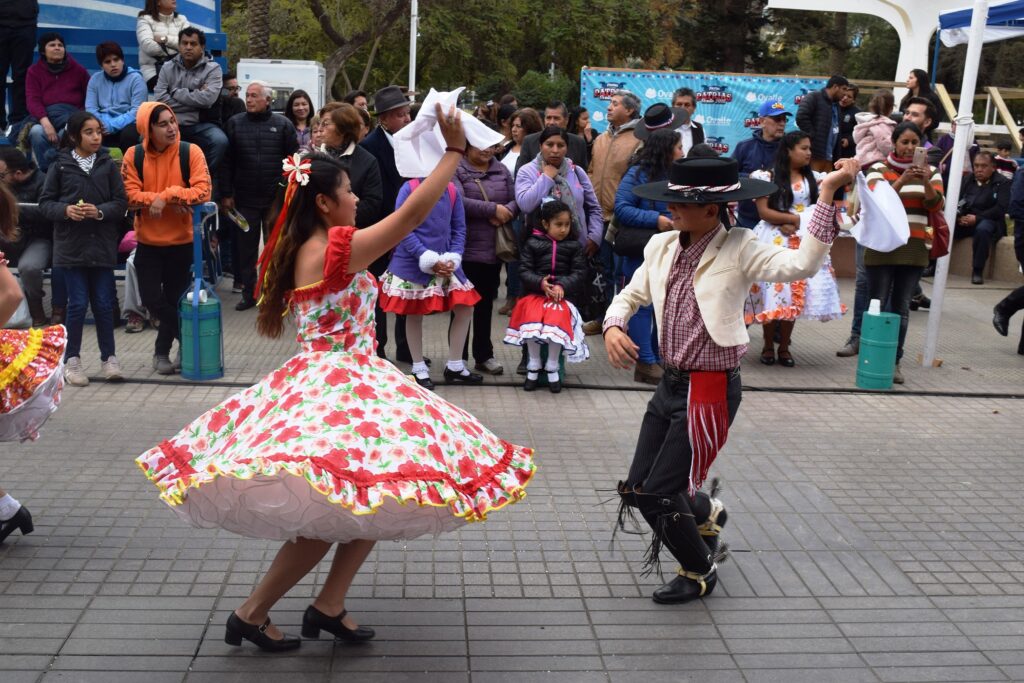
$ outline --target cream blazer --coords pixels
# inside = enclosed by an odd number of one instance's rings
[[[744,306],[751,284],[758,281],[773,282],[787,282],[811,277],[820,270],[831,246],[805,233],[797,250],[760,243],[751,230],[738,227],[729,230],[719,230],[699,260],[693,283],[697,303],[706,327],[713,341],[719,346],[726,347],[749,343],[750,339],[744,321]],[[653,236],[644,250],[644,262],[635,272],[629,283],[613,300],[606,313],[606,318],[620,318],[627,321],[639,307],[653,303],[657,325],[662,329],[668,277],[679,246],[679,231],[672,230]]]

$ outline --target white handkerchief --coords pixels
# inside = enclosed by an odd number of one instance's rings
[[[439,103],[445,113],[456,104],[464,86],[450,92],[438,92],[432,88],[424,100],[415,120],[394,134],[395,158],[397,169],[401,176],[407,178],[420,178],[429,175],[440,161],[445,152],[446,144],[436,119],[435,104]],[[462,112],[462,122],[468,143],[480,149],[485,149],[501,142],[504,136],[492,130],[469,114]]]

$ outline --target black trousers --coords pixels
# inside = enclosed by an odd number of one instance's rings
[[[405,362],[411,362],[411,353],[408,346],[406,333],[405,316],[395,315],[394,331],[396,351],[396,359]],[[377,343],[377,355],[382,358],[386,358],[386,345],[388,341],[387,315],[380,306],[379,299],[375,309],[375,332]],[[390,260],[390,252],[371,264],[368,270],[379,280],[385,271]]]
[[[238,261],[235,265],[235,282],[242,285],[242,294],[243,300],[251,300],[254,296],[254,289],[257,278],[257,262],[259,254],[259,244],[264,231],[265,209],[257,207],[245,206],[236,204],[236,208],[249,224],[249,230],[245,233],[232,222],[233,228],[233,238]]]
[[[120,149],[122,153],[126,152],[129,148],[139,143],[141,139],[137,131],[134,126],[128,126],[117,132],[104,135],[102,139],[104,147]]]
[[[28,117],[25,82],[27,70],[31,66],[36,48],[36,30],[34,26],[16,28],[0,27],[0,130],[5,129],[9,123],[17,123]],[[11,72],[11,112],[6,112],[7,72]]]
[[[490,336],[494,302],[497,298],[500,285],[500,278],[503,266],[502,262],[493,263],[463,262],[462,266],[465,274],[482,298],[474,307],[471,329],[473,358],[476,363],[483,363],[494,357],[494,348]],[[468,358],[468,349],[464,348],[463,359]]]
[[[150,313],[159,319],[155,349],[155,355],[169,355],[174,339],[180,339],[179,321],[177,308],[179,299],[191,283],[191,269],[193,244],[165,246],[138,245],[135,257],[135,266],[142,303]]]
[[[643,497],[671,497],[681,509],[675,510],[681,513],[676,521],[680,542],[666,544],[685,570],[703,572],[708,569],[708,551],[699,534],[697,527],[708,519],[711,509],[710,499],[706,493],[699,492],[693,500],[686,495],[692,459],[692,452],[687,426],[688,381],[674,381],[667,373],[659,383],[644,415],[634,456],[626,483],[626,489],[641,491]],[[729,422],[731,426],[739,407],[743,395],[739,368],[730,372],[727,391]]]
[[[1024,285],[1012,291],[1002,300],[994,308],[1007,317],[1010,318],[1016,313],[1024,309]],[[1019,343],[1018,350],[1018,354],[1024,354],[1024,323],[1022,323],[1021,336]]]

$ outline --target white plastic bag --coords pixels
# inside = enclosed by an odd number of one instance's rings
[[[857,190],[860,203],[860,221],[852,227],[851,233],[858,243],[879,252],[890,252],[906,244],[909,239],[910,231],[906,211],[895,189],[887,182],[883,180],[876,183],[873,190],[869,189],[863,172],[857,174]]]

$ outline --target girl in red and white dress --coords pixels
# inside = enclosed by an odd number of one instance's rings
[[[472,308],[481,298],[464,273],[461,265],[466,236],[465,214],[461,195],[453,183],[449,183],[445,192],[436,202],[427,218],[402,240],[392,254],[388,267],[381,280],[380,306],[383,311],[406,316],[406,334],[412,360],[412,373],[420,387],[434,389],[423,354],[423,319],[425,315],[441,312],[453,312],[449,333],[449,357],[443,375],[447,384],[480,384],[483,379],[481,375],[468,371],[462,358],[472,318]],[[397,197],[396,209],[401,207],[421,181],[414,178],[403,185]]]
[[[586,262],[583,248],[576,237],[570,209],[564,202],[554,199],[543,202],[540,208],[541,230],[535,230],[522,246],[520,252],[520,278],[525,295],[518,300],[512,313],[504,341],[509,344],[526,346],[528,351],[527,375],[523,390],[532,391],[537,387],[541,365],[541,345],[547,345],[548,353],[544,366],[550,391],[557,394],[560,390],[559,361],[563,351],[570,362],[581,362],[589,357],[579,310],[570,301],[582,294],[586,275]]]
[[[67,338],[64,326],[57,326],[24,330],[0,329],[0,441],[20,441],[37,438],[39,428],[57,408],[63,383],[63,356]],[[24,535],[34,531],[32,516],[20,502],[0,488],[0,544],[17,529]],[[19,283],[10,271],[4,254],[0,250],[0,328],[14,315],[23,297]],[[17,201],[0,182],[0,238],[10,242],[16,240]]]

